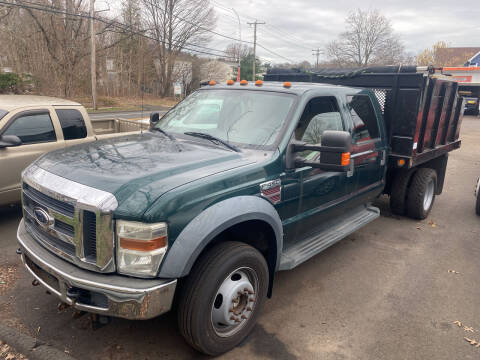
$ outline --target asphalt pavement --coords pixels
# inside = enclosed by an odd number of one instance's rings
[[[473,189],[480,172],[480,118],[465,117],[462,127],[462,148],[451,153],[443,195],[437,197],[430,217],[422,222],[392,215],[389,210],[387,197],[382,197],[377,202],[382,214],[380,218],[293,270],[276,274],[273,299],[268,300],[253,332],[239,347],[220,358],[227,359],[447,359],[480,359],[480,348],[470,344],[465,338],[480,342],[480,217],[475,215]],[[87,316],[74,319],[72,310],[57,311],[57,298],[45,294],[45,290],[31,285],[32,279],[23,268],[14,252],[16,248],[15,231],[21,216],[20,210],[14,208],[0,211],[0,270],[13,269],[4,284],[0,283],[0,320],[80,359],[191,359],[203,357],[189,347],[178,333],[175,314],[171,313],[153,320],[133,321],[118,319],[94,331]]]

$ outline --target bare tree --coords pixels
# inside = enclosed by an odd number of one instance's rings
[[[417,57],[417,64],[420,66],[429,66],[427,65],[443,66],[447,65],[448,61],[451,60],[455,61],[456,59],[446,58],[448,59],[442,59],[440,55],[441,49],[445,49],[449,47],[445,41],[439,41],[430,48],[424,49]]]
[[[242,59],[249,55],[252,51],[252,49],[245,44],[233,43],[231,43],[226,47],[224,51],[229,61],[234,61],[238,62],[239,58],[240,60]]]
[[[59,0],[44,0],[39,3],[48,6],[54,6],[55,8],[64,10],[64,15],[42,12],[29,8],[25,8],[25,12],[30,16],[43,41],[46,50],[53,61],[56,71],[59,72],[62,80],[63,95],[67,97],[72,95],[72,91],[77,73],[77,69],[81,61],[90,54],[90,48],[89,43],[90,35],[87,26],[88,19],[77,15],[86,15],[86,0],[65,0],[64,2]],[[115,45],[120,40],[108,34],[113,28],[115,21],[96,23],[96,35],[103,35],[103,46],[99,47],[97,51],[102,51]]]
[[[401,62],[405,59],[404,47],[397,35],[393,31],[390,21],[377,10],[369,11],[364,11],[357,9],[349,14],[345,21],[347,30],[340,35],[338,39],[329,43],[326,48],[326,52],[331,59],[340,65],[346,66],[350,65],[361,66],[365,66],[375,64],[391,64]]]
[[[161,86],[161,96],[167,96],[171,95],[172,79],[175,61],[180,52],[186,48],[192,49],[191,44],[200,45],[206,43],[209,37],[207,32],[214,27],[215,21],[214,11],[210,4],[209,0],[142,0],[147,26],[150,31],[150,35],[156,40],[155,53],[158,60],[158,75]]]

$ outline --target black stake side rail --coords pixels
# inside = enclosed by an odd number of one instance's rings
[[[357,74],[353,77],[341,76],[336,77],[319,75],[312,73],[293,73],[289,74],[266,74],[264,81],[281,81],[323,83],[352,87],[373,89],[383,106],[384,118],[387,130],[390,149],[391,164],[396,164],[397,159],[405,159],[409,167],[418,165],[460,147],[459,133],[464,109],[463,98],[458,96],[458,83],[453,81],[440,79],[421,73],[365,73]],[[384,99],[379,98],[380,93]]]

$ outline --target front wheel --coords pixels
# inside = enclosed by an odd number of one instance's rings
[[[230,350],[240,343],[249,333],[253,327],[266,297],[269,277],[268,267],[263,255],[254,248],[246,244],[235,242],[225,242],[214,247],[204,254],[192,269],[182,288],[179,300],[178,317],[180,331],[190,345],[208,355],[218,355]]]
[[[420,168],[414,173],[407,195],[407,212],[409,216],[415,219],[425,219],[430,212],[434,204],[437,182],[437,176],[435,170],[428,168]]]

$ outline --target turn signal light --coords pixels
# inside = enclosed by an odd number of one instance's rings
[[[405,165],[405,161],[404,159],[400,159],[397,161],[397,165],[400,167],[403,167]]]
[[[216,85],[216,81],[212,80],[210,80],[209,83],[210,86],[212,86]]]
[[[240,83],[240,85],[247,85],[248,83],[248,81],[246,80],[241,80]]]
[[[157,249],[164,248],[167,244],[167,239],[166,235],[161,237],[155,238],[147,241],[143,240],[127,238],[120,238],[120,244],[121,248],[129,250],[140,251],[152,251]]]
[[[230,79],[227,81],[227,85],[234,85],[234,80]]]
[[[345,152],[347,153],[342,153],[341,158],[341,166],[348,166],[350,163],[350,152]]]

